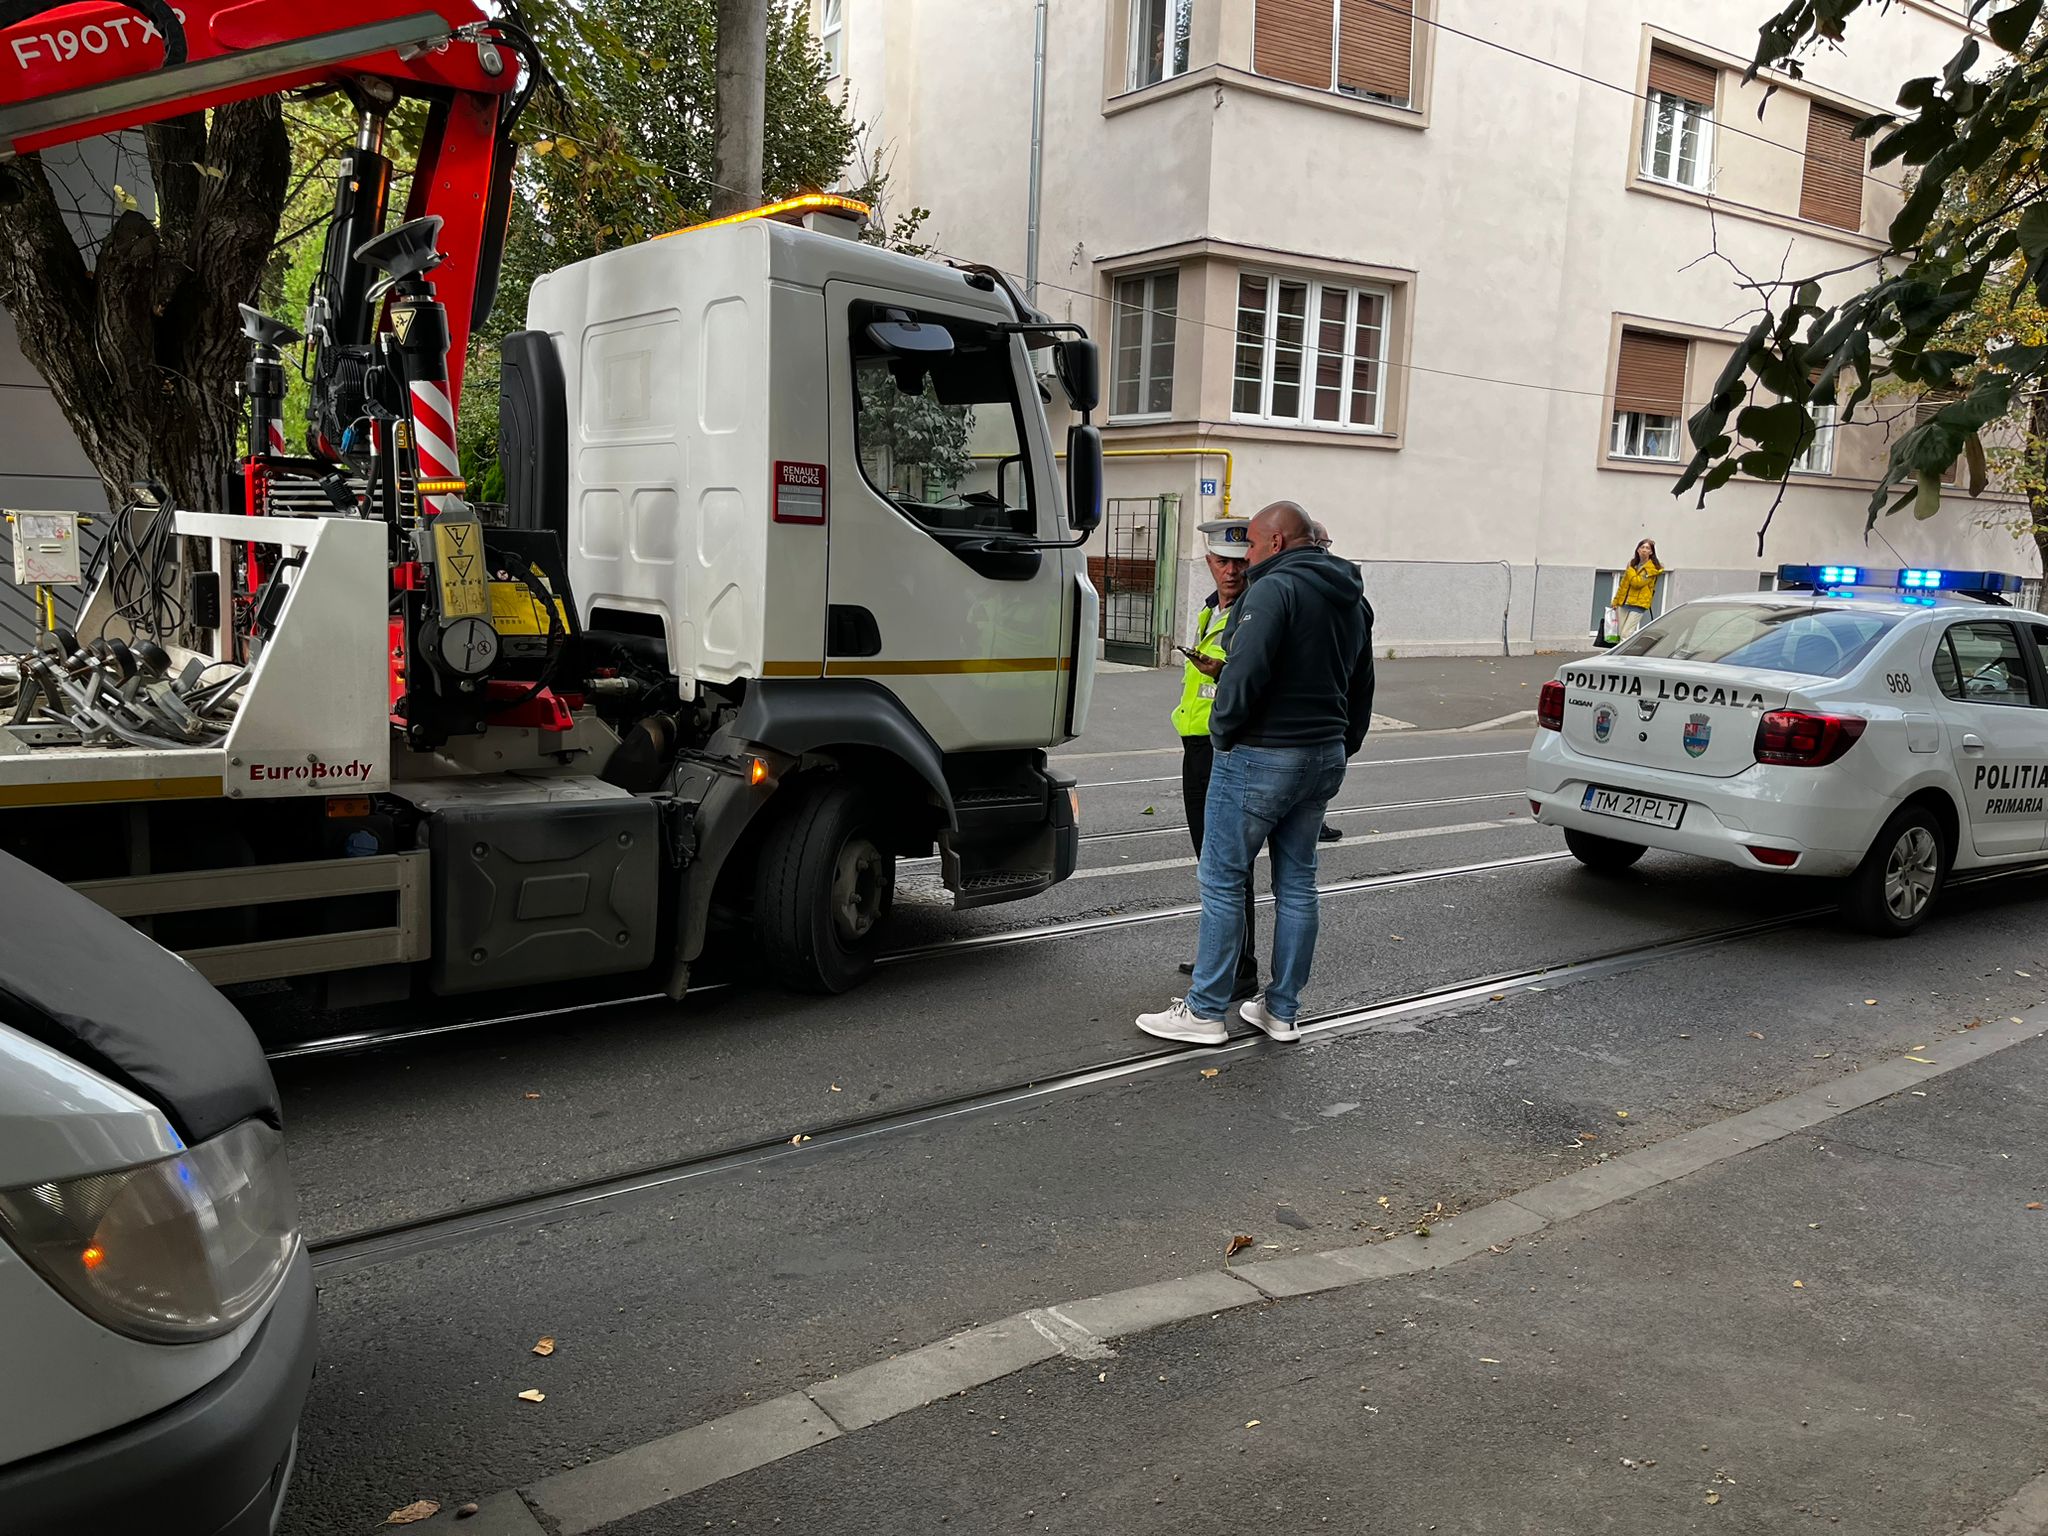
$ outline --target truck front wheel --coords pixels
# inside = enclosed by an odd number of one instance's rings
[[[762,842],[755,883],[754,912],[757,941],[771,976],[798,990],[830,994],[845,992],[867,977],[879,952],[879,935],[893,902],[896,860],[885,848],[881,822],[882,799],[860,782],[831,777],[807,786],[794,786],[794,803],[780,807]]]

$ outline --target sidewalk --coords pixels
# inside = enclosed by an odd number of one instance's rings
[[[1377,732],[1459,730],[1490,725],[1521,726],[1533,720],[1541,683],[1553,677],[1566,656],[1546,655],[1512,657],[1382,658],[1376,662],[1375,728]],[[1064,756],[1176,747],[1168,718],[1180,694],[1183,672],[1178,664],[1153,670],[1105,672],[1096,679],[1087,733],[1057,755]]]
[[[1445,1264],[1283,1301],[1218,1292],[1217,1311],[1181,1304],[1183,1322],[1127,1334],[1108,1298],[1063,1310],[1112,1342],[1113,1358],[1058,1356],[967,1392],[892,1416],[601,1528],[610,1536],[659,1536],[697,1530],[1170,1532],[1727,1532],[1834,1530],[1872,1536],[2048,1532],[2048,1379],[2041,1366],[2048,1211],[2028,1208],[2048,1197],[2048,1049],[2036,1017],[2024,1031],[2001,1024],[1927,1048],[1952,1063],[1981,1047],[1995,1052],[1952,1071],[1908,1057],[1831,1084],[1854,1109],[1814,1118],[1809,1094],[1689,1134],[1752,1145],[1649,1188],[1640,1179],[1685,1163],[1676,1142],[1578,1176],[1577,1194],[1530,1192],[1383,1248],[1437,1241]],[[1552,1224],[1497,1217],[1547,1211]]]

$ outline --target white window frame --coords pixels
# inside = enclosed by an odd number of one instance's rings
[[[1648,181],[1703,192],[1710,191],[1713,184],[1714,102],[1700,103],[1658,89],[1647,92],[1642,127],[1641,176]],[[1656,171],[1658,117],[1667,107],[1675,111],[1669,173]],[[1689,180],[1679,174],[1679,145],[1689,117],[1693,119],[1692,126],[1697,136],[1693,179]]]
[[[1173,373],[1178,357],[1178,338],[1172,329],[1178,324],[1180,268],[1172,267],[1116,274],[1111,283],[1111,323],[1109,335],[1111,358],[1110,398],[1112,423],[1169,420],[1173,412]],[[1139,364],[1138,393],[1140,408],[1134,412],[1121,412],[1114,408],[1124,379],[1122,371],[1121,317],[1127,308],[1118,295],[1127,282],[1141,283]],[[1165,374],[1167,401],[1164,411],[1145,408],[1155,376],[1153,369],[1161,325],[1167,330],[1166,340],[1171,349]],[[1157,303],[1157,281],[1166,276],[1175,280],[1175,300],[1171,314],[1163,313]]]
[[[1248,412],[1237,409],[1237,348],[1242,345],[1241,303],[1233,303],[1233,341],[1231,382],[1231,420],[1244,423],[1385,436],[1389,364],[1388,355],[1393,325],[1395,290],[1387,285],[1367,282],[1324,280],[1299,274],[1245,267],[1238,272],[1238,294],[1244,277],[1261,278],[1267,283],[1263,336],[1261,340],[1259,411]],[[1273,414],[1279,293],[1281,283],[1305,286],[1298,415],[1285,416]],[[1342,407],[1339,421],[1319,420],[1314,413],[1323,295],[1330,290],[1346,292],[1345,345],[1341,366]],[[1354,366],[1357,362],[1358,301],[1361,294],[1380,299],[1379,354],[1369,360],[1376,371],[1372,421],[1351,421]]]
[[[845,71],[844,48],[844,0],[821,0],[820,9],[819,44],[828,61],[829,69],[828,80],[842,77]]]
[[[1790,467],[1792,472],[1820,476],[1832,475],[1834,471],[1835,437],[1838,425],[1838,407],[1833,401],[1807,405],[1808,414],[1816,426],[1815,436],[1804,452],[1794,459]]]
[[[1136,91],[1174,79],[1190,70],[1192,16],[1195,0],[1129,0],[1127,16],[1126,90]],[[1146,12],[1156,5],[1164,8],[1164,36],[1159,76],[1148,79],[1150,60],[1144,48]],[[1174,43],[1180,32],[1176,23],[1181,16],[1187,18],[1190,35],[1189,55],[1178,55]]]
[[[1656,463],[1677,463],[1680,458],[1682,421],[1677,417],[1648,412],[1617,409],[1614,413],[1610,435],[1609,458]],[[1651,430],[1669,431],[1671,444],[1669,453],[1647,452],[1645,442]]]

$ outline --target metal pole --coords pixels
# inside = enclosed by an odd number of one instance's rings
[[[1027,243],[1025,269],[1026,297],[1034,306],[1038,301],[1038,287],[1047,39],[1049,0],[1036,0],[1030,154],[1028,179]]]
[[[714,217],[758,207],[762,199],[764,144],[766,53],[766,5],[763,0],[719,0],[716,10],[716,130],[713,190],[709,206]]]

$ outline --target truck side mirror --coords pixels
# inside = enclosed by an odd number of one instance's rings
[[[1055,368],[1062,387],[1074,409],[1085,418],[1099,406],[1099,357],[1097,343],[1085,337],[1066,337],[1058,342],[1055,354]]]
[[[1067,482],[1069,527],[1083,536],[1093,532],[1101,523],[1103,508],[1103,454],[1100,429],[1087,423],[1069,427],[1067,447]]]

